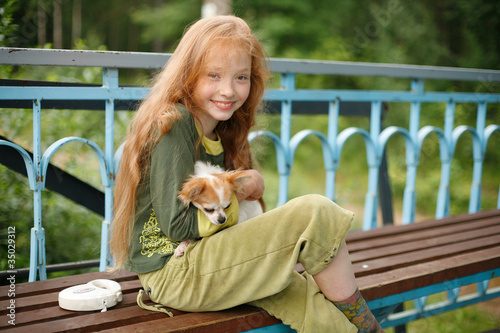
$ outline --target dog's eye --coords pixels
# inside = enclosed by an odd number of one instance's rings
[[[204,210],[208,213],[212,213],[216,210],[212,209],[206,209]]]
[[[231,206],[231,202],[229,205],[224,208],[225,210],[229,208]]]

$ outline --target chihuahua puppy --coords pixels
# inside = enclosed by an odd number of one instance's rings
[[[187,208],[191,204],[201,210],[214,225],[221,225],[226,222],[227,218],[225,211],[231,204],[231,200],[233,193],[241,192],[243,185],[250,180],[251,176],[243,171],[238,170],[232,171],[226,171],[216,166],[199,161],[195,162],[195,173],[184,184],[178,196]],[[261,214],[264,211],[258,201],[253,201],[243,200],[239,206],[239,223]],[[178,257],[182,256],[189,243],[194,240],[190,239],[182,242],[175,251],[174,256]]]

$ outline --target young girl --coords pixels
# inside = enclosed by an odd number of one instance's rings
[[[259,172],[252,168],[252,158],[247,137],[263,95],[266,80],[270,77],[263,49],[245,22],[235,16],[219,16],[200,20],[188,29],[168,63],[157,77],[151,90],[133,119],[123,152],[115,192],[115,212],[111,242],[111,247],[117,268],[122,267],[138,273],[141,283],[153,301],[175,309],[194,312],[222,310],[246,303],[261,307],[299,332],[377,332],[382,331],[357,288],[344,240],[352,219],[352,213],[341,208],[328,199],[318,195],[304,196],[238,225],[238,201],[261,199],[265,184]],[[197,159],[230,169],[244,169],[253,176],[242,192],[233,196],[233,202],[226,211],[228,218],[225,224],[218,226],[210,223],[203,213],[193,206],[185,208],[177,196],[182,184],[193,172]],[[190,244],[184,256],[177,258],[172,256],[179,242],[188,239],[201,239]],[[299,261],[306,271],[301,275],[293,269]]]

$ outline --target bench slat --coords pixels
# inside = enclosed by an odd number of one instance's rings
[[[280,323],[280,321],[273,317],[263,310],[258,309],[250,306],[240,306],[231,310],[216,312],[212,312],[192,314],[179,317],[157,319],[143,323],[132,325],[127,327],[127,331],[151,333],[160,330],[163,332],[178,332],[189,333],[193,332],[202,333],[225,332],[240,332],[262,327],[268,326]],[[114,328],[103,331],[107,333],[114,332],[123,332],[123,328]]]
[[[33,295],[33,293],[29,293],[27,297],[23,294],[18,294],[17,287],[16,288],[16,311],[30,311],[34,310],[58,305],[58,298],[59,292],[66,288],[61,288],[56,291],[50,291],[46,293],[38,295]],[[136,293],[141,287],[139,280],[133,281],[120,281],[120,285],[122,289],[122,294],[131,293]],[[7,312],[6,307],[10,301],[6,300],[0,302],[0,316]],[[86,274],[84,274],[79,277],[85,278]],[[90,275],[89,278],[93,278]],[[89,282],[90,280],[85,281]]]
[[[86,315],[99,312],[100,311],[90,311],[86,312],[82,311],[71,311],[60,308],[57,301],[57,294],[54,301],[49,305],[32,310],[19,310],[16,306],[16,311],[20,311],[21,315],[16,317],[16,326],[31,324],[31,325],[42,322],[53,321],[61,319]],[[137,295],[132,293],[123,295],[123,300],[111,309],[115,310],[127,307],[136,306],[136,299]],[[0,322],[0,328],[5,327],[9,327],[8,323],[4,322]]]
[[[49,292],[56,292],[75,285],[83,284],[95,279],[111,279],[119,282],[137,279],[137,274],[124,270],[120,270],[115,272],[97,272],[75,275],[68,279],[67,277],[63,277],[45,280],[34,283],[22,283],[16,285],[16,295],[18,294],[23,297],[42,294]],[[0,289],[0,301],[8,299],[7,292],[2,292],[8,290],[8,286],[2,286]]]
[[[388,233],[365,241],[349,242],[348,243],[349,252],[354,253],[358,251],[382,247],[389,245],[404,244],[409,241],[425,240],[443,235],[453,235],[473,230],[483,229],[492,226],[499,225],[500,221],[500,217],[493,217],[487,219],[464,223],[457,223],[444,225],[439,228],[422,229],[418,228],[415,230],[410,232],[393,234],[388,229]],[[396,229],[399,227],[388,227],[387,228]]]
[[[388,244],[385,246],[376,248],[369,250],[353,252],[349,251],[352,263],[390,256],[396,254],[411,252],[418,250],[436,248],[438,251],[440,246],[447,245],[470,240],[479,239],[481,238],[500,234],[500,225],[496,225],[490,227],[475,229],[460,233],[448,235],[444,235],[425,239],[421,239],[413,241],[408,241],[401,244]]]
[[[412,290],[482,272],[500,267],[500,245],[492,248],[476,251],[459,255],[449,258],[444,258],[416,265],[362,277],[356,279],[364,298],[368,301]]]
[[[163,313],[154,312],[141,309],[137,307],[125,307],[127,308],[111,309],[105,312],[91,312],[81,314],[67,318],[28,325],[19,326],[13,329],[12,332],[73,332],[85,332],[96,331],[116,327],[125,326],[139,322],[143,322],[154,319],[158,319],[167,316]]]
[[[412,252],[394,255],[377,259],[354,263],[353,267],[356,277],[358,277],[375,274],[381,272],[406,267],[411,267],[417,264],[448,257],[453,257],[460,254],[492,247],[496,245],[500,244],[500,235],[494,235],[494,236],[471,240],[449,245],[445,245],[438,248],[424,249]]]
[[[500,209],[482,211],[472,214],[466,214],[449,217],[437,220],[429,220],[405,225],[391,226],[385,226],[380,228],[364,231],[358,231],[349,233],[346,239],[347,242],[352,243],[359,241],[365,242],[370,240],[370,239],[388,235],[393,235],[402,234],[419,230],[426,230],[443,227],[449,225],[464,223],[473,223],[478,220],[483,220],[491,218],[498,218],[500,215]]]

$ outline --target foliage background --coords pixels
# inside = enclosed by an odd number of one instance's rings
[[[233,12],[248,22],[262,41],[270,57],[407,64],[492,69],[500,69],[500,7],[495,0],[461,0],[423,1],[401,0],[311,0],[305,1],[283,0],[232,0]],[[118,0],[100,1],[78,0],[2,0],[0,4],[0,46],[158,52],[172,52],[187,25],[200,17],[202,0]],[[47,260],[48,264],[98,258],[101,218],[55,193],[46,190],[43,196],[43,219],[47,237]],[[25,179],[0,164],[0,271],[6,268],[5,242],[7,226],[16,226],[17,267],[29,266],[29,231],[33,222],[32,194]],[[42,150],[59,138],[74,135],[88,138],[104,147],[104,113],[95,111],[43,110]],[[362,139],[352,138],[345,147],[337,180],[337,195],[339,203],[357,213],[356,227],[360,226],[367,183],[367,170]],[[324,177],[320,155],[321,148],[317,140],[308,139],[298,150],[290,183],[290,198],[307,193],[324,193]],[[434,215],[440,170],[437,138],[430,137],[426,142],[418,172],[417,197],[418,221]],[[308,76],[302,75],[297,78],[297,88],[372,89],[409,90],[410,80],[379,78]],[[99,68],[35,68],[2,66],[0,70],[0,77],[55,81],[100,83],[102,74]],[[470,138],[464,136],[461,140],[452,168],[452,215],[467,212],[472,172],[472,150]],[[51,162],[102,190],[96,159],[88,147],[73,145],[56,154]],[[32,151],[32,110],[0,109],[0,134]],[[387,148],[390,179],[393,193],[396,224],[400,218],[401,201],[406,179],[403,138],[393,138]],[[500,141],[497,134],[489,144],[483,174],[483,209],[495,208],[498,196],[500,153],[498,148]],[[276,204],[278,184],[274,151],[271,144],[262,140],[252,145],[266,181],[266,200],[270,208]],[[499,84],[483,80],[475,83],[436,81],[426,81],[426,90],[500,92]],[[385,126],[408,126],[409,103],[390,103],[384,121]],[[308,127],[326,133],[326,116],[293,116],[292,134]],[[421,125],[443,126],[444,105],[439,103],[422,105]],[[122,84],[147,85],[153,73],[148,71],[121,70],[120,77]],[[475,125],[476,105],[457,104],[456,125]],[[121,142],[133,112],[116,113],[116,143]],[[279,133],[279,116],[264,115],[259,118],[259,128]],[[352,126],[369,129],[368,119],[361,117],[342,117],[339,130]],[[499,104],[490,104],[488,108],[488,119],[498,124],[500,117]],[[500,318],[472,319],[486,324],[485,329],[500,325]],[[279,85],[279,76],[271,83],[275,87]],[[453,332],[464,330],[458,325]],[[429,327],[418,330],[432,332]]]

